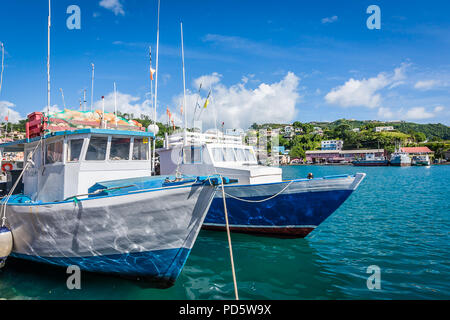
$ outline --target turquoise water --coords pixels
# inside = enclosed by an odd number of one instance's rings
[[[298,166],[283,168],[284,178],[305,177],[309,171],[316,177],[335,174],[365,172],[367,176],[358,189],[331,217],[305,239],[278,239],[232,233],[232,239],[240,299],[450,299],[450,166],[415,167],[405,168],[388,167],[372,168],[345,166]],[[67,290],[66,285],[66,270],[17,260],[8,260],[6,268],[0,272],[0,298],[15,299],[234,299],[226,234],[220,232],[202,231],[188,260],[175,286],[164,290],[145,288],[139,283],[115,277],[82,273],[82,290]],[[367,277],[366,268],[371,265],[378,265],[381,270],[381,290],[369,290],[366,285]]]

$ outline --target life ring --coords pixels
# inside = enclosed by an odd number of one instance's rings
[[[2,164],[1,168],[3,172],[10,171],[14,170],[13,169],[13,165],[10,163],[5,163],[3,164]]]

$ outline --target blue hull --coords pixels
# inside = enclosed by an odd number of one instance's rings
[[[244,202],[228,197],[226,199],[230,228],[235,231],[249,233],[262,233],[270,235],[276,235],[298,237],[304,237],[331,215],[351,194],[353,190],[333,190],[335,191],[312,192],[306,192],[291,194],[282,194],[270,200],[259,203],[252,203]],[[223,229],[225,225],[223,199],[215,197],[212,203],[203,225],[204,229]],[[262,200],[268,197],[250,197],[245,200]]]
[[[165,288],[172,286],[175,282],[181,271],[189,255],[191,250],[184,248],[179,249],[157,250],[156,251],[128,253],[102,256],[76,257],[43,257],[12,253],[11,256],[17,258],[64,267],[72,265],[77,265],[84,271],[118,275],[134,279],[139,278],[156,284],[160,287]]]

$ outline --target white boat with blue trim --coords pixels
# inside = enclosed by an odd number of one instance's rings
[[[174,283],[182,269],[194,244],[215,193],[218,184],[230,182],[217,176],[197,177],[151,176],[150,143],[153,133],[148,132],[107,129],[75,129],[77,130],[56,132],[0,145],[0,152],[11,152],[24,151],[26,162],[23,176],[24,194],[10,194],[2,199],[3,228],[0,232],[0,258],[6,260],[8,230],[11,230],[13,240],[12,253],[13,257],[61,266],[78,265],[82,270],[112,274],[149,280],[158,286],[167,287]]]
[[[177,133],[165,138],[165,147],[157,150],[160,157],[160,171],[162,175],[179,172],[190,175],[197,175],[220,174],[231,178],[238,179],[238,184],[225,186],[225,190],[230,228],[235,231],[249,233],[258,233],[267,235],[291,237],[305,237],[333,213],[357,188],[365,177],[363,173],[308,179],[282,180],[282,168],[258,165],[256,155],[252,146],[245,145],[241,136],[227,135],[217,131],[209,131],[205,133],[187,132]],[[208,229],[225,230],[225,221],[221,208],[222,200],[222,192],[217,192],[208,213],[203,226]]]

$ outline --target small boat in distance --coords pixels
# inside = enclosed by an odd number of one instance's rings
[[[411,164],[414,166],[430,166],[431,164],[431,163],[430,159],[428,155],[416,155],[418,156],[413,156],[412,161],[411,159]]]
[[[367,154],[366,154],[364,159],[361,159],[355,160],[351,163],[355,166],[387,166],[389,165],[389,161],[384,157],[376,157],[374,153],[369,153]]]
[[[390,161],[390,165],[393,166],[411,166],[411,159],[408,154],[408,153],[402,151],[400,144],[399,144],[397,148],[397,144],[396,143],[396,148],[394,152],[391,154]]]
[[[245,145],[241,136],[226,135],[216,130],[204,133],[192,132],[176,133],[170,136],[166,136],[165,147],[157,150],[160,156],[161,174],[172,174],[178,171],[188,175],[220,174],[232,178],[238,179],[238,183],[232,187],[225,186],[225,192],[230,225],[230,229],[237,232],[253,233],[276,236],[304,238],[330,216],[357,188],[366,175],[362,173],[314,178],[313,177],[289,180],[282,180],[282,168],[258,165],[256,154],[252,146]],[[205,229],[220,230],[225,230],[225,221],[222,207],[223,203],[222,192],[217,192],[206,217],[203,225]]]

